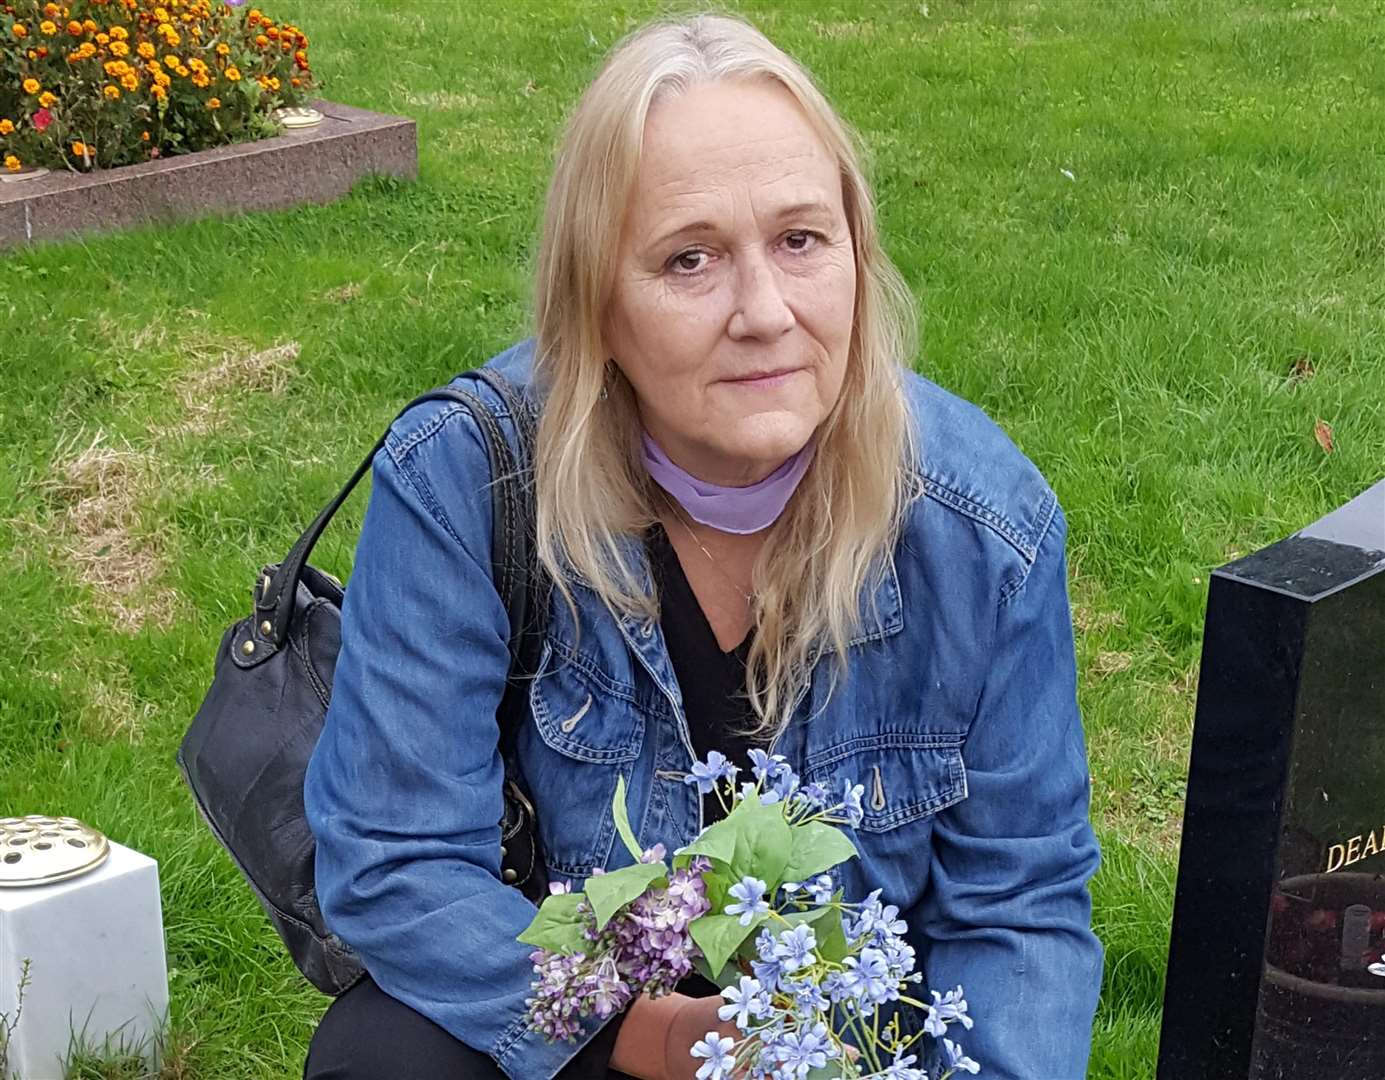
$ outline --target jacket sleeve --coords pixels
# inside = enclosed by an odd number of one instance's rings
[[[1074,642],[1066,579],[1066,521],[1057,503],[1026,576],[1002,588],[989,669],[963,753],[969,797],[936,815],[929,887],[909,918],[928,988],[942,992],[961,984],[976,1026],[969,1032],[954,1023],[948,1033],[992,1080],[1079,1080],[1086,1075],[1092,1023],[1101,984],[1103,949],[1090,928],[1091,905],[1087,885],[1098,864],[1098,846],[1089,821],[1090,779],[1076,692]]]
[[[468,413],[453,411],[401,438],[393,434],[373,461],[372,489],[342,610],[341,644],[324,728],[304,780],[307,817],[316,840],[316,885],[327,925],[358,952],[377,985],[472,1048],[488,1054],[513,1080],[550,1080],[590,1037],[599,1025],[592,1020],[575,1043],[549,1043],[526,1027],[526,1004],[531,980],[530,947],[514,940],[534,916],[534,905],[499,878],[503,771],[496,716],[508,668],[508,618],[490,574],[490,475],[479,432]]]

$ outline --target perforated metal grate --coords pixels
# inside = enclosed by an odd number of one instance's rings
[[[52,883],[81,875],[99,866],[109,855],[109,842],[103,834],[73,817],[28,815],[21,817],[0,818],[0,887],[26,886]]]

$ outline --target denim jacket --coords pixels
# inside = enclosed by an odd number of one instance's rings
[[[976,1028],[952,1033],[992,1080],[1076,1080],[1084,1075],[1102,968],[1102,948],[1090,929],[1089,882],[1099,854],[1088,816],[1089,776],[1075,689],[1075,661],[1065,562],[1066,522],[1053,491],[1032,464],[980,410],[911,373],[904,384],[919,429],[924,487],[850,648],[848,671],[828,698],[829,657],[801,689],[793,721],[774,744],[806,781],[864,783],[864,821],[850,833],[861,855],[832,871],[849,900],[878,887],[906,920],[928,988],[964,987]],[[500,879],[501,762],[495,717],[507,670],[508,617],[491,579],[489,467],[476,423],[453,402],[427,402],[399,417],[374,461],[372,489],[342,612],[342,636],[330,707],[305,780],[306,808],[315,837],[317,893],[328,924],[358,951],[380,987],[496,1061],[513,1080],[548,1080],[583,1043],[548,1044],[525,1026],[530,948],[515,942],[535,908]],[[692,753],[680,692],[658,624],[615,619],[592,592],[577,589],[578,620],[555,594],[518,753],[552,879],[580,884],[594,869],[628,864],[610,809],[618,778],[626,781],[630,819],[642,845],[682,846],[698,834],[701,810],[695,788],[683,783]],[[525,342],[489,361],[530,394],[532,343]],[[481,387],[498,416],[508,417],[500,399]]]

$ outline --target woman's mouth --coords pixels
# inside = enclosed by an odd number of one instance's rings
[[[794,375],[807,370],[802,367],[780,367],[723,380],[734,385],[751,388],[768,388],[781,385]]]

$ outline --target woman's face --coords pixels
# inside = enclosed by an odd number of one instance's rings
[[[837,165],[787,90],[770,81],[730,81],[704,85],[656,104],[649,113],[637,181],[621,234],[613,296],[604,326],[607,349],[634,389],[644,427],[677,464],[705,481],[736,487],[758,481],[803,447],[833,407],[841,389],[853,323],[856,269]]]

